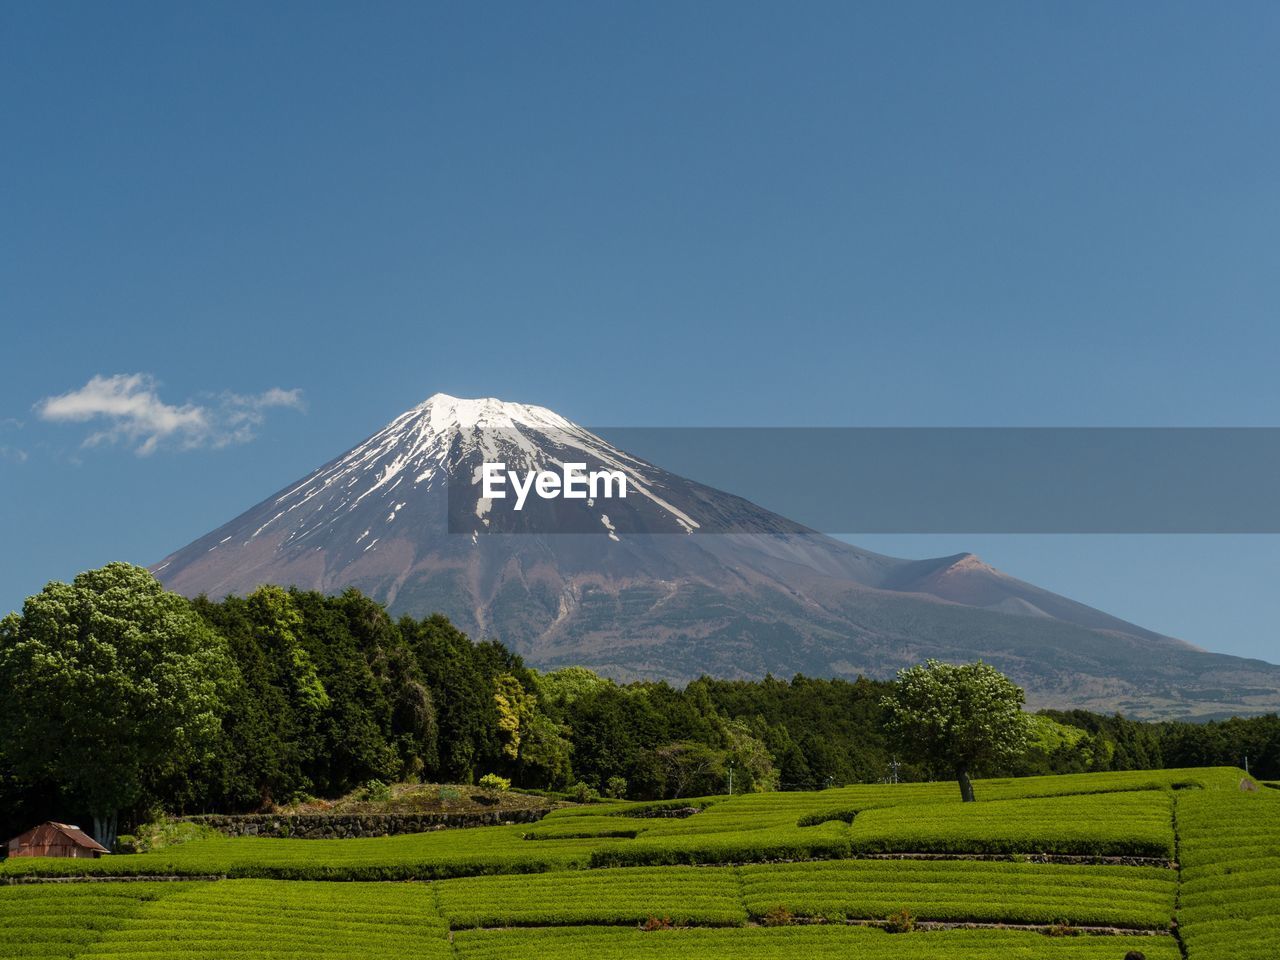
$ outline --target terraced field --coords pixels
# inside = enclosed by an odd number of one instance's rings
[[[408,956],[476,958],[790,958],[904,958],[1122,960],[1133,949],[1154,960],[1186,960],[1266,960],[1280,955],[1280,791],[1240,789],[1241,771],[1217,769],[978,781],[978,804],[960,805],[952,784],[851,787],[812,793],[768,794],[656,804],[603,804],[558,811],[537,824],[343,841],[253,839],[199,840],[156,853],[88,861],[14,860],[1,863],[0,957],[256,960],[309,957],[336,960]],[[92,877],[208,877],[168,882],[77,881]]]
[[[0,887],[0,957],[72,958],[82,956],[85,951],[139,914],[145,906],[165,896],[176,894],[193,884],[161,883],[75,883]]]
[[[447,926],[435,911],[431,888],[425,884],[376,884],[230,880],[217,882],[64,884],[9,887],[0,892],[0,947],[5,957],[73,958],[124,960],[274,960],[278,958],[345,960],[355,957],[450,957]]]

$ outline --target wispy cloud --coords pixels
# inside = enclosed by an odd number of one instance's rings
[[[36,414],[45,421],[94,423],[102,425],[84,440],[85,447],[111,443],[130,443],[137,454],[145,456],[166,445],[178,449],[219,448],[252,440],[270,408],[303,409],[301,390],[273,387],[260,394],[246,395],[226,391],[198,402],[190,401],[177,405],[164,402],[158,394],[159,382],[147,373],[94,375],[83,387],[41,400],[35,407]]]
[[[6,461],[20,463],[24,462],[29,458],[26,450],[7,443],[0,443],[0,461]],[[0,418],[0,434],[12,431],[22,430],[23,422],[13,418]]]

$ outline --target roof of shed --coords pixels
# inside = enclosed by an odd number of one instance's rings
[[[44,828],[52,828],[62,834],[76,845],[87,849],[105,852],[109,852],[106,848],[82,831],[78,826],[51,821],[47,821],[19,835],[15,840],[20,841]]]

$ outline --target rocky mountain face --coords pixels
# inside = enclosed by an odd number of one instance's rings
[[[658,678],[679,682],[706,673],[722,677],[891,675],[897,668],[931,657],[953,660],[986,659],[1023,684],[1033,705],[1119,710],[1138,716],[1197,716],[1280,708],[1280,666],[1204,652],[1003,574],[970,554],[914,562],[878,555],[800,527],[741,498],[697,484],[630,455],[548,409],[490,399],[464,400],[438,394],[398,417],[369,439],[152,567],[168,587],[189,595],[243,594],[266,582],[332,592],[355,586],[400,614],[444,613],[473,636],[500,638],[536,666],[584,665],[621,679]],[[484,497],[483,464],[498,462],[516,474],[582,464],[587,472],[620,472],[628,478],[627,496],[542,499],[532,491],[519,511],[509,482],[503,499]]]

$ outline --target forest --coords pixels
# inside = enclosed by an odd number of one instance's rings
[[[648,799],[725,793],[731,769],[734,793],[946,778],[950,773],[899,761],[891,749],[881,702],[891,684],[873,679],[699,679],[680,689],[661,682],[618,683],[577,667],[539,673],[496,639],[473,641],[442,616],[395,619],[380,605],[352,588],[337,596],[267,586],[243,598],[187,600],[164,590],[147,571],[124,564],[111,564],[66,584],[53,583],[0,623],[0,825],[4,837],[36,821],[116,810],[123,825],[157,813],[252,812],[307,797],[337,797],[371,781],[472,783],[488,772],[509,778],[516,787]],[[1079,711],[1042,711],[1034,716],[1031,749],[1010,768],[980,771],[988,776],[1244,764],[1264,779],[1280,778],[1280,719],[1276,715],[1202,723],[1149,723]],[[168,714],[180,700],[197,704],[186,713]]]

